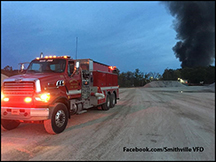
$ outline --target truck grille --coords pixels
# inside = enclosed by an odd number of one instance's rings
[[[34,83],[32,82],[22,82],[18,83],[14,82],[5,82],[3,88],[4,94],[8,96],[32,96],[34,92]]]

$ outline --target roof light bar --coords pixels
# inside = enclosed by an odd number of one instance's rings
[[[54,56],[49,55],[51,56],[40,57],[36,57],[37,61],[38,60],[41,58],[46,58],[44,59],[53,58],[63,58],[68,59],[66,58],[71,58],[71,57],[66,55],[64,56],[60,56],[52,55]]]

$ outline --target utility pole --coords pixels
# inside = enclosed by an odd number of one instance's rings
[[[77,53],[78,41],[78,37],[76,37],[76,57],[75,57],[77,60]]]

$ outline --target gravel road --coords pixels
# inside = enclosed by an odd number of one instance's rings
[[[53,135],[47,134],[42,124],[22,124],[16,129],[9,131],[1,131],[1,160],[20,161],[34,161],[38,160],[49,161],[65,161],[69,160],[84,161],[96,161],[119,160],[123,161],[134,160],[142,161],[161,160],[161,161],[168,160],[215,160],[215,92],[206,91],[200,88],[189,87],[184,89],[177,87],[171,88],[120,88],[120,99],[115,107],[107,111],[92,109],[86,113],[72,116],[65,131],[57,135]]]

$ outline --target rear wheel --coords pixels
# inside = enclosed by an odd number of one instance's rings
[[[102,110],[105,110],[106,111],[110,109],[111,103],[111,97],[108,93],[107,95],[106,102],[101,106]]]
[[[112,93],[111,96],[110,108],[113,108],[114,107],[116,102],[115,95],[116,94]]]
[[[53,113],[52,111],[51,119],[47,120],[44,121],[44,126],[46,131],[51,134],[56,134],[60,133],[64,131],[67,125],[68,121],[68,111],[66,106],[62,103],[56,103],[54,106]]]
[[[11,130],[17,128],[20,124],[20,122],[15,120],[11,120],[1,119],[1,128],[4,130]]]

